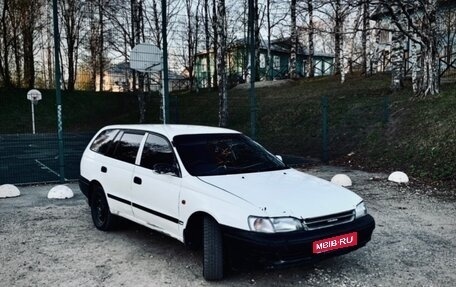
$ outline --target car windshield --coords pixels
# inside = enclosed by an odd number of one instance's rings
[[[174,137],[173,143],[185,167],[190,174],[194,176],[205,176],[260,172],[287,169],[289,168],[275,156],[268,152],[261,146],[246,136],[241,134],[198,134],[196,135],[182,135]]]

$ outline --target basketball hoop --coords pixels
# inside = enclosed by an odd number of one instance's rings
[[[38,101],[42,99],[42,95],[41,92],[35,89],[31,89],[27,94],[27,99],[31,101],[32,103],[32,104],[36,105],[38,102]]]
[[[30,100],[33,105],[37,105],[39,100],[37,97],[32,97],[32,99],[30,99]]]
[[[34,106],[37,105],[38,101],[42,99],[42,95],[41,92],[35,89],[31,89],[27,94],[27,99],[31,101],[32,122],[32,130],[34,135],[35,133],[35,117]]]

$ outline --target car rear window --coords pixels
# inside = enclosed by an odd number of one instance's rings
[[[116,146],[112,157],[116,159],[130,163],[135,163],[140,144],[144,135],[144,132],[140,133],[136,132],[124,132],[120,139],[116,142]]]
[[[109,129],[111,130],[106,130],[100,133],[93,142],[90,148],[92,151],[105,155],[108,151],[115,137],[119,131],[120,130],[114,129]]]

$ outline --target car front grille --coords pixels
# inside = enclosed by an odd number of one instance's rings
[[[353,221],[355,217],[355,213],[354,209],[349,211],[343,212],[324,216],[304,219],[303,224],[306,230],[312,230],[324,228],[328,227],[342,224]]]

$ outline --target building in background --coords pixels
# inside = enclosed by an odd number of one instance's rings
[[[266,42],[262,40],[259,48],[258,79],[261,80],[271,79],[275,80],[288,78],[291,44],[290,38],[278,39],[271,42],[271,69],[267,69],[267,58],[268,51]],[[228,78],[231,85],[238,83],[249,81],[249,47],[244,40],[238,40],[229,47],[227,55],[227,64],[229,73]],[[214,51],[202,51],[196,55],[196,69],[195,77],[199,87],[203,88],[208,87],[208,74],[213,78],[216,63],[214,57]],[[319,52],[315,52],[313,59],[315,72],[315,76],[331,75],[333,72],[333,55]],[[297,72],[299,76],[304,77],[306,72],[308,53],[304,45],[299,45],[297,53]],[[209,56],[210,64],[208,68],[206,59]]]
[[[112,65],[109,69],[107,69],[103,76],[103,91],[116,92],[126,92],[133,91],[133,73],[128,62],[123,62]],[[169,71],[168,77],[169,79],[169,90],[172,91],[184,90],[189,89],[189,79],[184,75],[174,71]],[[161,75],[158,73],[149,73],[148,75],[144,75],[144,91],[161,91]],[[100,77],[97,74],[96,81],[96,91],[100,91],[99,86]]]

